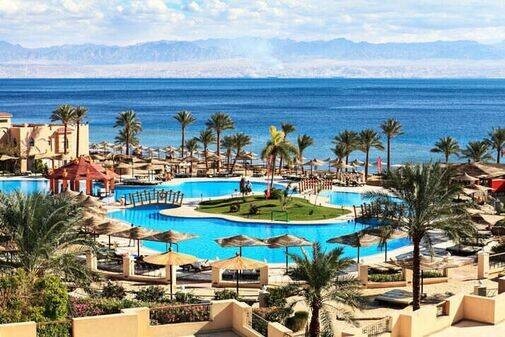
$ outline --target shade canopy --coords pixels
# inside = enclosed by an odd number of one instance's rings
[[[98,180],[102,181],[114,179],[116,175],[113,171],[106,169],[101,165],[92,161],[90,157],[85,156],[81,156],[73,160],[67,164],[60,167],[54,170],[48,174],[48,179],[56,179],[79,180],[89,179],[90,180]]]
[[[330,162],[330,164],[331,166],[337,169],[352,169],[354,166],[346,164],[344,161],[342,161],[334,160]]]
[[[373,236],[376,236],[380,238],[383,236],[384,230],[386,230],[386,227],[372,227],[364,230],[362,231]],[[397,229],[393,229],[391,233],[387,233],[389,234],[389,238],[387,239],[397,239],[407,237],[408,235],[407,233],[401,230]]]
[[[158,232],[146,229],[142,227],[130,227],[129,229],[119,232],[113,234],[113,236],[131,239],[137,240],[141,240],[145,238],[146,237],[151,236],[158,233]]]
[[[99,224],[90,228],[90,229],[94,234],[101,235],[110,235],[114,233],[121,232],[129,229],[129,225],[116,221],[111,221],[109,220],[107,221]]]
[[[164,242],[172,244],[191,239],[198,237],[198,236],[193,234],[187,233],[183,233],[176,231],[172,230],[168,230],[168,231],[163,232],[152,235],[144,238],[146,240],[153,241]]]
[[[372,235],[362,232],[358,232],[350,234],[344,235],[330,239],[326,242],[331,243],[338,243],[355,247],[364,247],[371,246],[380,242],[380,238],[378,236]]]
[[[220,246],[225,247],[244,247],[259,246],[263,246],[267,245],[267,243],[257,238],[251,237],[244,235],[235,235],[237,236],[233,236],[224,238],[220,238],[215,240]]]
[[[272,248],[281,247],[294,247],[311,246],[313,243],[302,237],[298,237],[293,235],[287,234],[283,235],[269,238],[264,241]]]
[[[351,164],[353,167],[364,166],[365,164],[364,162],[357,159],[356,159],[352,161]]]
[[[0,155],[0,161],[15,160],[19,158],[17,157],[8,155],[2,154],[4,155]]]
[[[478,178],[471,176],[465,172],[463,174],[454,178],[455,181],[464,182],[475,182],[479,181],[479,178]]]
[[[150,255],[144,258],[145,262],[157,265],[168,266],[178,266],[182,265],[195,263],[198,259],[194,256],[176,252],[170,251],[165,253],[161,254]]]
[[[303,164],[306,166],[321,166],[325,165],[326,162],[315,158]]]
[[[214,262],[210,265],[214,268],[232,270],[240,271],[244,270],[248,270],[261,268],[266,266],[266,263],[241,256],[236,256],[231,258]]]

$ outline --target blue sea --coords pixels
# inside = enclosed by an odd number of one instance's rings
[[[268,137],[268,126],[287,122],[294,124],[297,129],[295,134],[289,137],[296,142],[296,135],[304,133],[311,135],[315,140],[315,145],[307,150],[305,157],[324,159],[332,155],[330,150],[332,138],[343,129],[359,130],[366,127],[376,128],[386,118],[395,117],[404,125],[405,133],[393,141],[393,163],[412,161],[418,162],[439,158],[429,152],[432,145],[439,137],[450,135],[465,143],[470,140],[483,138],[492,127],[505,126],[505,80],[475,79],[307,79],[1,79],[0,84],[0,110],[14,113],[14,122],[49,122],[50,113],[57,105],[65,103],[88,106],[89,110],[90,137],[93,142],[112,141],[117,131],[112,127],[117,113],[126,109],[133,109],[137,111],[144,128],[141,138],[142,144],[154,146],[178,145],[180,141],[179,126],[171,116],[180,109],[190,109],[197,118],[197,123],[189,127],[187,137],[196,136],[212,113],[219,111],[229,112],[236,124],[236,131],[245,132],[252,137],[254,144],[250,149],[258,153]],[[373,152],[372,161],[378,156],[385,158],[385,153]],[[363,154],[356,152],[353,157],[363,159]]]

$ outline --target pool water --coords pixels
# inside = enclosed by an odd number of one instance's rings
[[[144,227],[160,231],[174,230],[198,235],[197,238],[179,243],[179,250],[206,259],[226,258],[234,255],[238,248],[222,248],[214,240],[218,238],[241,234],[261,238],[271,237],[286,234],[301,236],[313,242],[320,242],[324,250],[331,250],[339,245],[325,243],[330,238],[354,232],[363,228],[364,224],[352,222],[342,221],[329,224],[314,224],[290,225],[279,223],[247,223],[211,218],[182,218],[165,216],[159,213],[163,206],[143,206],[128,209],[109,212],[110,217]],[[263,261],[277,263],[285,261],[284,249],[273,249],[266,247],[244,247],[242,255]],[[388,249],[398,248],[409,244],[408,239],[399,239],[388,242]],[[163,243],[145,241],[144,245],[163,252],[167,246]],[[376,246],[372,246],[360,249],[361,256],[371,255],[380,252]],[[343,246],[346,256],[354,258],[356,254],[356,249],[348,246]],[[300,252],[300,248],[290,248],[291,252],[296,253]]]
[[[350,207],[354,205],[356,206],[364,204],[362,203],[370,202],[370,199],[366,198],[364,194],[353,192],[329,191],[321,194],[328,198],[328,202],[333,205],[344,206]]]
[[[6,179],[4,180],[0,180],[0,191],[6,193],[11,193],[15,191],[19,191],[25,194],[29,194],[40,191],[45,192],[49,191],[49,184],[48,180],[42,179],[20,179],[16,180]]]
[[[124,186],[118,185],[115,190],[115,197],[117,201],[119,199],[124,195],[140,190],[147,189],[160,189],[180,191],[184,194],[184,198],[202,198],[228,196],[239,191],[239,180],[211,180],[209,181],[196,181],[174,182],[163,183],[159,185],[151,186]],[[251,188],[253,192],[258,193],[264,192],[267,186],[266,182],[251,182]],[[277,187],[281,188],[283,187],[277,184]]]

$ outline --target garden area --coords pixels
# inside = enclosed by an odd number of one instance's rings
[[[263,196],[256,195],[223,199],[203,201],[199,205],[197,210],[205,213],[231,215],[249,219],[291,221],[308,221],[329,219],[338,217],[349,213],[347,209],[339,208],[327,207],[315,205],[302,198],[288,196],[281,190],[273,189],[271,194],[271,198],[267,199]]]

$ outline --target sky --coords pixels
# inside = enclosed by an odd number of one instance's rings
[[[213,38],[264,37],[290,38],[296,40],[327,40],[337,38],[346,38],[354,41],[383,42],[421,42],[441,40],[473,40],[485,43],[505,42],[505,0],[488,1],[452,0],[400,0],[394,1],[350,0],[346,1],[332,0],[309,1],[305,0],[249,0],[33,0],[0,0],[0,40],[21,44],[26,47],[40,47],[53,45],[90,43],[113,45],[124,45],[157,40],[189,40]]]

